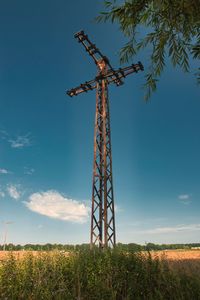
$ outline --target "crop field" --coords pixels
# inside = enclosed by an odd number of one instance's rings
[[[195,260],[200,261],[200,249],[196,250],[190,249],[192,250],[169,250],[157,251],[153,251],[151,252],[153,257],[157,257],[163,259],[163,258],[170,261],[174,261],[191,260]]]
[[[0,299],[24,299],[29,300],[44,299],[49,300],[53,299],[64,300],[133,300],[137,299],[152,300],[162,299],[177,300],[196,300],[200,299],[200,250],[195,250],[185,251],[180,250],[160,251],[130,253],[117,250],[111,251],[83,251],[73,252],[60,252],[52,251],[48,252],[32,251],[14,251],[12,252],[0,251]]]
[[[9,259],[9,258],[11,254],[15,259],[21,259],[25,258],[29,255],[33,256],[34,257],[40,256],[42,255],[49,254],[51,255],[57,251],[0,251],[0,261],[5,261],[3,260]],[[64,252],[64,255],[67,256],[71,253],[68,252]]]
[[[152,258],[157,259],[166,260],[170,262],[177,261],[181,262],[182,261],[193,261],[200,262],[200,249],[196,250],[172,250],[154,251],[150,251]],[[28,251],[12,251],[12,254],[16,259],[19,259],[24,257],[28,255],[26,254],[32,254],[30,255],[36,256],[47,253],[54,253],[55,251]],[[8,257],[11,252],[11,251],[0,251],[0,261],[4,260]],[[69,256],[71,252],[64,251],[66,252],[62,252],[65,256]],[[145,252],[143,252],[144,254],[145,256]]]

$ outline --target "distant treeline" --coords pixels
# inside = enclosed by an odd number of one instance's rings
[[[35,244],[17,245],[11,244],[1,245],[0,246],[0,250],[9,250],[18,251],[23,250],[44,251],[50,251],[54,250],[65,251],[69,251],[89,249],[91,245],[87,244],[79,244],[75,245],[69,244],[51,244],[49,243],[41,245],[42,244]],[[161,250],[178,249],[187,249],[200,248],[200,243],[178,244],[160,244],[148,243],[144,245],[141,245],[133,243],[126,244],[118,243],[116,246],[118,249],[130,252],[141,251]]]
[[[200,248],[200,243],[179,244],[160,244],[148,243],[144,245],[135,244],[135,243],[124,244],[118,243],[117,246],[119,248],[126,251],[142,251],[161,250],[168,250],[185,249]]]

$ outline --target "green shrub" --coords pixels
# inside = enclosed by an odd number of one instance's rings
[[[5,261],[1,262],[0,269],[0,299],[10,300],[14,299],[35,300],[49,300],[53,299],[58,300],[134,300],[140,299],[149,300],[186,300],[196,300],[200,299],[200,278],[194,274],[189,274],[178,272],[173,272],[165,261],[160,262],[159,260],[151,258],[151,255],[145,255],[139,252],[137,253],[124,252],[117,250],[100,251],[97,249],[93,251],[86,250],[72,253],[68,255],[64,253],[55,252],[39,253],[36,257],[29,253],[23,259],[16,259],[11,253]]]

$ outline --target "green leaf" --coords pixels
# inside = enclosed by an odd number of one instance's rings
[[[196,59],[200,59],[200,43],[199,45],[193,46],[192,50],[191,51],[192,55],[193,53],[193,58]]]
[[[191,54],[193,59],[200,59],[200,0],[178,0],[174,1],[160,0],[125,0],[117,5],[116,0],[105,0],[105,12],[100,14],[96,21],[101,22],[110,22],[118,24],[121,31],[128,40],[122,48],[120,52],[120,63],[131,61],[134,56],[144,50],[147,57],[148,65],[144,68],[151,70],[146,74],[144,87],[146,91],[145,99],[149,99],[150,96],[156,89],[158,79],[164,70],[166,63],[166,57],[168,56],[171,62],[174,67],[179,67],[185,72],[189,72],[190,68],[190,63],[189,59]],[[200,80],[199,70],[196,75],[198,83]],[[191,46],[191,40],[193,44]]]

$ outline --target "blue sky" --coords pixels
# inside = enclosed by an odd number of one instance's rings
[[[0,3],[0,177],[0,235],[2,244],[4,232],[4,222],[13,221],[8,226],[8,242],[17,243],[80,243],[89,241],[91,185],[92,181],[93,133],[95,106],[95,91],[71,99],[64,94],[66,90],[95,77],[96,68],[92,60],[72,36],[82,28],[96,44],[110,59],[113,66],[119,67],[118,51],[125,41],[117,26],[106,24],[95,24],[94,19],[103,8],[102,1],[46,1],[13,1],[7,0]],[[158,89],[147,105],[143,100],[144,93],[141,87],[144,82],[144,73],[129,76],[122,87],[110,87],[114,189],[116,206],[117,241],[143,243],[147,242],[164,243],[199,242],[200,226],[200,187],[199,183],[200,173],[200,120],[199,116],[200,106],[199,90],[192,74],[185,74],[168,66],[161,79]],[[146,54],[140,60],[147,63]]]

